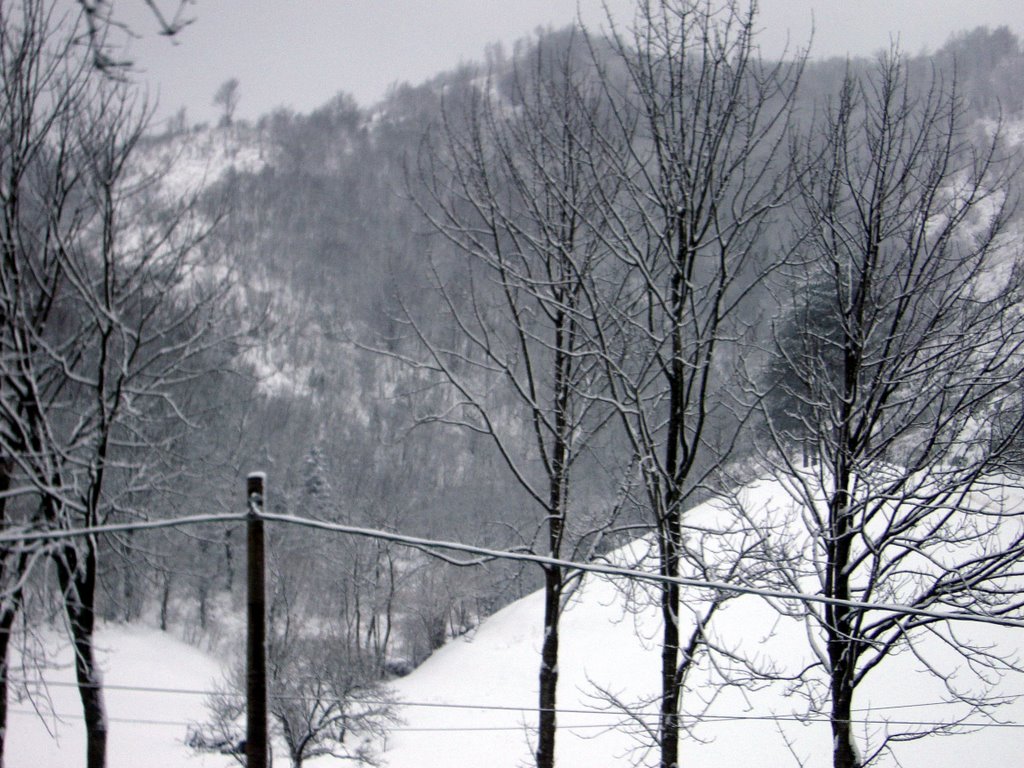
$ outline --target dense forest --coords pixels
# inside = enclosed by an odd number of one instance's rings
[[[757,658],[740,658],[713,627],[731,594],[687,591],[679,576],[824,596],[833,602],[773,601],[784,619],[805,623],[818,663],[792,684],[833,722],[835,768],[858,768],[886,755],[889,743],[861,745],[849,726],[856,688],[867,672],[926,633],[947,638],[963,662],[1003,675],[1019,665],[962,643],[941,611],[1019,620],[1020,511],[993,512],[981,501],[1001,477],[1019,478],[1024,414],[1018,159],[1024,104],[1024,49],[1008,28],[962,32],[933,54],[910,56],[894,47],[869,60],[760,59],[756,16],[737,4],[671,0],[643,5],[632,29],[601,39],[575,28],[545,32],[417,86],[397,85],[381,103],[364,108],[343,92],[309,115],[280,110],[252,122],[233,119],[238,82],[216,94],[225,111],[216,127],[177,120],[157,130],[131,82],[98,69],[76,20],[51,16],[41,1],[0,6],[0,212],[0,520],[0,665],[17,645],[22,665],[45,665],[38,636],[66,628],[74,645],[93,768],[104,766],[104,712],[91,641],[96,622],[147,621],[241,663],[245,532],[241,520],[46,539],[86,527],[243,513],[245,474],[267,472],[267,512],[548,557],[541,567],[494,560],[470,562],[382,539],[316,535],[301,527],[269,527],[268,651],[272,721],[294,762],[344,749],[345,732],[386,732],[391,709],[352,709],[353,695],[375,691],[508,602],[542,587],[546,598],[539,676],[537,768],[554,766],[559,620],[580,576],[563,561],[592,562],[642,536],[633,566],[668,579],[634,598],[656,602],[663,618],[660,720],[650,744],[656,765],[685,763],[688,677],[709,662],[735,687],[781,675]],[[761,477],[782,478],[805,513],[780,521],[743,507],[736,490]],[[245,684],[240,668],[193,744],[199,749],[238,742],[244,711],[228,689]],[[713,496],[731,500],[718,520],[690,523],[686,510]],[[950,692],[983,713],[990,702],[973,690]],[[10,691],[5,670],[0,675],[0,735]],[[871,603],[902,604],[912,613],[880,613]]]

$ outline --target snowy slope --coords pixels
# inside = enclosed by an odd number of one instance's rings
[[[102,628],[96,636],[106,685],[105,697],[109,718],[108,767],[113,768],[211,768],[231,764],[223,757],[194,757],[184,745],[188,723],[204,718],[202,694],[118,690],[118,686],[142,687],[194,691],[208,690],[222,676],[218,663],[207,655],[155,629],[138,626],[113,626]],[[32,701],[11,702],[5,767],[10,768],[79,768],[85,762],[85,740],[69,650],[65,645],[55,655],[54,665],[45,671],[45,680],[52,682],[47,691],[52,707],[37,695],[36,702],[44,716],[34,714]]]
[[[386,757],[391,768],[450,768],[479,765],[515,768],[529,763],[533,714],[527,710],[535,703],[542,597],[536,593],[504,609],[484,623],[473,637],[454,641],[394,687],[404,702],[479,705],[475,710],[406,706],[402,711],[405,726],[392,736]],[[634,633],[634,621],[647,637],[657,632],[658,622],[649,610],[639,616],[623,615],[621,595],[606,579],[591,579],[579,601],[565,616],[559,690],[559,708],[591,710],[601,704],[593,695],[596,685],[623,695],[656,691],[659,659],[654,643],[641,641]],[[694,768],[724,768],[751,762],[767,766],[797,766],[790,745],[807,767],[831,765],[829,726],[756,719],[799,712],[803,702],[788,698],[779,686],[746,696],[725,694],[713,704],[709,714],[739,719],[703,723],[694,734],[704,742],[688,741],[682,746],[685,764]],[[641,757],[631,736],[602,727],[621,722],[616,716],[593,712],[561,716],[557,761],[562,768],[632,765]],[[1010,765],[1019,763],[1019,730],[995,727],[972,735],[936,738],[899,747],[904,768],[970,765],[982,753],[987,764]],[[926,720],[950,715],[948,706],[883,709],[942,700],[930,677],[919,672],[911,659],[902,657],[858,698],[875,709],[871,719]],[[751,599],[741,598],[728,611],[738,642],[764,645],[789,656],[799,655],[800,641],[796,628],[773,627],[770,616]],[[1006,719],[1024,723],[1024,705],[1018,703],[1000,714]],[[527,712],[488,710],[488,706],[522,706]]]
[[[265,166],[264,149],[257,133],[241,126],[197,130],[164,139],[144,148],[136,157],[142,172],[159,175],[162,192],[172,200],[188,200],[221,179],[230,172],[257,173]]]
[[[542,596],[537,592],[499,611],[469,636],[452,641],[409,676],[393,683],[404,723],[389,736],[384,757],[390,768],[519,768],[530,763],[542,610]],[[659,619],[651,606],[628,609],[621,587],[605,577],[588,577],[564,617],[559,694],[558,765],[562,768],[639,765],[644,761],[637,730],[609,708],[599,688],[631,703],[657,691]],[[795,722],[792,715],[806,711],[806,703],[777,682],[751,694],[728,690],[715,699],[683,749],[686,768],[724,768],[742,764],[826,768],[831,762],[828,724]],[[194,756],[183,744],[187,722],[203,719],[201,695],[130,692],[111,688],[106,695],[111,718],[110,768],[218,768],[235,764],[227,756]],[[220,674],[216,661],[154,629],[107,627],[100,632],[108,684],[207,691]],[[871,674],[854,703],[864,721],[856,733],[876,738],[890,722],[949,720],[958,710],[942,702],[944,691],[911,654],[902,654]],[[55,725],[55,740],[25,702],[13,705],[7,768],[60,768],[82,765],[84,746],[74,689],[56,686],[50,690],[56,712],[72,716]],[[719,636],[784,668],[808,662],[802,625],[779,619],[756,597],[734,599],[720,617]],[[1021,728],[989,726],[964,735],[936,737],[897,746],[903,768],[975,765],[1019,765]],[[1019,647],[1019,630],[963,628],[964,633],[1011,651]],[[769,507],[778,501],[779,487],[767,484],[752,489],[748,504]],[[1003,722],[1024,723],[1024,698],[1007,705],[997,714]],[[1003,693],[1024,695],[1024,679],[1003,681]],[[47,672],[47,678],[70,682],[73,674],[68,667]],[[692,690],[686,710],[701,710],[696,699],[712,688]],[[308,761],[309,766],[343,766],[344,762],[324,758]],[[879,765],[896,765],[886,757]]]
[[[393,734],[386,757],[391,768],[452,768],[484,764],[492,768],[517,768],[530,763],[538,662],[543,604],[539,592],[505,608],[486,621],[473,636],[453,641],[395,687],[399,698],[408,703],[403,710],[404,728]],[[606,577],[590,577],[564,618],[559,687],[559,709],[585,711],[560,716],[557,762],[561,768],[640,764],[644,756],[638,748],[637,729],[608,711],[607,701],[596,694],[600,688],[630,702],[654,695],[658,688],[659,654],[654,640],[660,632],[660,620],[653,606],[627,612],[622,592]],[[756,761],[756,765],[824,767],[831,765],[831,739],[827,723],[798,723],[793,716],[806,712],[806,701],[787,693],[785,683],[775,683],[750,694],[728,691],[716,698],[682,749],[685,764],[693,768],[724,768]],[[906,730],[905,722],[949,721],[963,710],[943,702],[949,695],[909,652],[891,659],[869,676],[854,702],[865,722],[855,732],[875,743],[890,722],[892,731]],[[744,596],[731,602],[719,618],[719,638],[776,663],[780,669],[804,667],[810,661],[802,624],[780,619],[757,598]],[[1020,765],[1020,728],[989,727],[964,735],[934,737],[898,745],[897,756],[905,768],[971,765],[983,754],[986,765]],[[1019,648],[1018,630],[975,626],[961,628],[964,637],[985,640],[1009,654]],[[772,482],[749,488],[745,505],[769,509],[787,503],[788,497]],[[1001,708],[997,716],[1004,722],[1024,723],[1023,698]],[[1008,694],[1024,694],[1024,680],[1005,680],[999,689]],[[702,690],[696,690],[683,709],[700,711]],[[896,765],[888,756],[879,765]],[[942,649],[928,648],[933,657]]]

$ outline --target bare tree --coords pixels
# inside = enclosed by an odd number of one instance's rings
[[[606,115],[598,89],[587,83],[588,60],[573,33],[566,39],[548,38],[517,59],[509,78],[496,77],[465,95],[466,104],[447,105],[437,143],[421,156],[422,209],[437,231],[465,255],[469,294],[460,296],[435,273],[444,308],[457,333],[448,344],[441,343],[413,321],[412,326],[429,357],[416,365],[439,375],[455,393],[447,411],[427,417],[431,421],[455,425],[490,437],[509,472],[541,512],[539,531],[541,553],[552,558],[589,556],[612,518],[585,514],[574,497],[573,476],[592,439],[609,417],[592,395],[598,385],[598,368],[584,348],[586,313],[584,289],[601,256],[600,242],[592,233],[599,216],[597,187],[604,183],[603,141],[595,135]],[[557,565],[544,566],[544,618],[539,679],[537,765],[544,768],[554,765],[560,620],[574,576]],[[529,426],[521,436],[516,417]]]
[[[766,233],[777,209],[787,201],[791,179],[787,164],[779,161],[802,68],[801,57],[791,64],[762,62],[756,44],[757,4],[695,0],[643,0],[628,34],[612,29],[614,56],[601,75],[618,133],[629,137],[613,174],[621,186],[604,207],[615,215],[602,237],[618,278],[598,282],[589,296],[593,346],[601,355],[608,394],[639,467],[640,505],[646,509],[655,544],[657,571],[668,578],[690,571],[704,578],[751,578],[747,563],[758,562],[752,549],[762,534],[741,516],[722,522],[722,539],[742,542],[709,558],[701,540],[711,532],[689,531],[685,510],[714,488],[714,475],[726,466],[745,416],[731,407],[726,373],[744,329],[744,304],[776,262],[766,245]],[[666,583],[656,594],[663,622],[659,724],[652,736],[663,768],[679,766],[680,706],[688,675],[711,640],[710,624],[724,595],[684,597],[678,584]]]
[[[240,100],[239,84],[239,80],[233,77],[223,82],[218,88],[213,99],[213,105],[220,106],[223,111],[221,122],[222,126],[230,127],[233,122],[233,117]]]
[[[316,579],[307,568],[278,570],[268,622],[268,713],[273,722],[275,735],[283,742],[293,768],[300,768],[307,758],[331,756],[364,765],[378,765],[378,751],[390,727],[398,723],[393,696],[381,680],[375,659],[366,655],[350,631],[349,618],[318,615],[316,621],[308,621],[313,612],[308,603],[316,599]],[[189,745],[198,751],[227,753],[244,763],[243,752],[245,708],[245,670],[239,665],[220,690],[207,699],[208,720],[190,730]]]
[[[93,64],[101,72],[117,76],[133,64],[130,60],[116,58],[109,41],[109,33],[112,28],[121,29],[134,36],[140,33],[121,20],[116,12],[115,0],[75,0],[81,9]],[[195,19],[188,15],[188,10],[195,0],[130,0],[145,5],[156,24],[160,35],[173,39]]]
[[[167,467],[155,459],[189,422],[178,397],[203,371],[203,356],[221,341],[217,324],[223,310],[225,283],[205,272],[199,250],[209,226],[189,201],[171,203],[161,195],[157,177],[133,164],[135,150],[147,124],[148,109],[136,103],[127,84],[99,76],[76,41],[79,31],[72,21],[57,22],[47,2],[22,2],[19,18],[3,17],[0,64],[4,67],[0,130],[5,134],[3,206],[2,387],[3,425],[0,442],[7,483],[17,477],[16,494],[34,503],[30,524],[52,530],[99,524],[115,516],[140,515],[133,503],[140,491],[150,491],[165,482]],[[93,647],[100,553],[95,537],[87,537],[48,548],[72,642],[87,732],[87,766],[99,768],[106,762],[106,721]],[[20,571],[27,562],[24,550],[5,554],[5,565],[15,560]],[[17,574],[7,607],[16,606],[21,575]]]
[[[329,755],[368,765],[378,764],[377,751],[391,726],[399,722],[394,711],[394,699],[381,679],[382,663],[377,654],[366,651],[371,642],[357,615],[345,613],[331,615],[332,601],[321,599],[324,592],[361,592],[366,587],[344,569],[332,568],[320,574],[308,564],[309,541],[302,543],[304,558],[295,557],[296,550],[287,548],[288,533],[284,531],[272,547],[277,550],[273,596],[268,617],[268,712],[295,768],[300,768],[306,758]],[[376,620],[384,621],[376,604],[365,605],[365,626],[373,626]],[[244,675],[237,675],[236,694],[244,692]],[[301,568],[290,567],[286,560],[303,563]],[[316,562],[330,563],[330,557],[315,557]],[[367,564],[365,556],[357,564]]]
[[[0,506],[6,530],[31,527],[42,512],[42,499],[53,478],[47,457],[44,412],[61,393],[52,383],[59,374],[39,348],[48,328],[61,322],[65,314],[57,299],[56,284],[60,282],[61,243],[67,235],[82,231],[78,218],[63,212],[75,210],[74,174],[62,174],[53,159],[71,154],[74,143],[70,117],[87,88],[87,75],[72,55],[71,30],[52,21],[52,9],[45,3],[23,3],[12,9],[8,4],[0,8],[0,159],[4,183],[0,187],[0,244],[3,262],[0,271],[0,484],[4,488]],[[0,563],[0,756],[2,762],[7,706],[7,652],[15,620],[22,604],[23,588],[42,550],[38,547],[3,547]]]
[[[866,76],[847,75],[836,100],[799,144],[799,160],[809,171],[801,177],[797,210],[800,261],[788,279],[795,287],[793,317],[777,344],[775,395],[767,399],[768,463],[796,501],[802,570],[792,574],[792,586],[842,600],[898,603],[921,609],[943,608],[989,616],[1017,615],[1024,606],[1016,587],[1024,544],[1019,515],[1000,488],[1010,447],[1022,428],[1018,383],[1024,370],[1024,331],[1019,254],[1011,247],[1006,228],[1016,200],[1011,166],[999,157],[997,139],[987,140],[978,150],[955,85],[934,77],[922,85],[910,82],[902,56],[892,51]],[[883,730],[876,743],[857,743],[851,726],[855,693],[864,680],[900,650],[908,650],[972,712],[985,707],[985,676],[1016,666],[1013,660],[940,619],[840,605],[805,607],[814,656],[826,676],[836,768],[860,768],[897,741],[955,728],[956,720],[932,729]],[[793,456],[797,445],[816,459],[811,467],[800,466]],[[959,674],[940,657],[951,650],[965,664]]]
[[[269,659],[273,669],[268,707],[279,728],[294,768],[300,768],[306,758],[328,755],[370,765],[378,765],[377,749],[398,719],[394,712],[395,701],[375,676],[375,670],[360,663],[359,655],[346,653],[344,644],[327,638],[317,639],[272,645]]]

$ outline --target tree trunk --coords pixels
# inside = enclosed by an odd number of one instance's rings
[[[202,576],[198,592],[198,616],[200,629],[204,632],[208,629],[208,606],[209,582]]]
[[[845,671],[841,669],[832,673],[832,697],[831,724],[833,739],[833,768],[861,768],[861,763],[854,743],[851,726],[852,702],[852,691],[849,686],[843,684],[846,676]]]
[[[537,768],[553,768],[555,761],[555,739],[557,723],[556,717],[558,670],[559,636],[559,621],[561,606],[563,579],[561,568],[551,566],[545,569],[545,607],[541,656],[541,664],[539,674],[539,723],[536,756]]]
[[[11,605],[5,607],[0,616],[0,768],[3,768],[6,740],[6,733],[8,709],[8,664],[7,659],[11,632],[17,614],[19,598],[14,597]]]
[[[171,572],[165,572],[163,576],[163,582],[161,594],[160,609],[160,630],[167,632],[169,612],[169,603],[171,594],[172,576]]]
[[[230,528],[225,531],[223,543],[224,549],[225,573],[225,588],[229,593],[233,590],[234,576],[234,565],[231,532]]]
[[[80,563],[78,553],[74,546],[65,547],[55,559],[58,581],[64,597],[65,612],[69,622],[75,658],[76,676],[86,729],[87,753],[86,768],[106,768],[107,725],[100,678],[96,663],[93,641],[95,619],[96,551],[94,540],[87,539],[84,561]]]
[[[680,208],[675,224],[679,240],[676,255],[675,273],[671,282],[672,359],[667,382],[669,389],[669,407],[665,456],[664,490],[660,499],[656,488],[654,507],[659,538],[660,571],[663,576],[674,578],[679,577],[682,515],[679,485],[689,470],[685,436],[687,396],[686,392],[687,376],[684,364],[683,330],[685,326],[688,289],[683,276],[694,259],[694,252],[688,249],[689,240],[684,213]],[[677,768],[679,759],[680,660],[679,656],[680,642],[679,617],[681,594],[677,583],[663,583],[660,588],[660,603],[663,626],[661,679],[662,687],[659,736],[660,768]],[[659,501],[664,503],[659,510]]]
[[[660,763],[661,768],[677,768],[679,759],[679,658],[680,636],[678,623],[680,594],[678,585],[670,583],[662,586],[660,597],[663,625],[661,678],[662,688],[659,737]],[[664,558],[664,571],[666,575],[678,576],[678,559],[673,543],[666,546],[669,551]]]
[[[133,575],[131,571],[131,566],[126,562],[121,572],[122,582],[122,599],[123,603],[122,612],[122,619],[124,623],[129,623],[133,621],[135,617],[135,587]],[[130,538],[130,531],[128,535]]]
[[[79,621],[71,617],[69,611],[69,620],[71,621],[76,659],[76,672],[86,729],[87,743],[87,768],[106,768],[107,725],[101,685],[96,666],[91,631],[82,631]]]
[[[8,682],[7,678],[8,668],[7,657],[11,633],[20,604],[21,591],[19,588],[0,611],[0,768],[3,768],[6,740],[8,697]],[[0,492],[9,491],[13,461],[6,457],[0,464]],[[0,584],[5,583],[7,574],[7,552],[3,550],[0,554]],[[6,528],[6,496],[0,494],[0,528]],[[15,577],[19,576],[23,568],[26,555],[21,555]]]
[[[566,315],[560,308],[556,314],[555,331],[555,369],[554,406],[555,420],[548,488],[547,520],[548,526],[548,553],[551,558],[560,558],[564,532],[568,485],[568,466],[570,439],[568,422],[570,387],[568,383],[573,358],[565,352],[567,344],[571,349],[572,343],[566,341]],[[541,660],[539,679],[537,768],[554,768],[557,721],[557,692],[559,653],[559,630],[564,584],[563,568],[551,565],[545,568],[545,606]],[[543,433],[538,430],[538,438],[543,439]]]
[[[850,721],[857,657],[857,649],[851,608],[830,603],[825,609],[828,653],[830,666],[830,692],[832,700],[831,723],[833,738],[833,768],[860,768],[860,762],[853,740]],[[827,545],[828,567],[825,594],[843,600],[850,600],[853,596],[850,589],[849,573],[854,527],[851,517],[850,500],[851,475],[844,455],[836,463],[836,482],[829,508],[831,535]],[[844,412],[844,445],[850,445],[847,429],[850,417]],[[848,383],[848,392],[854,388]]]

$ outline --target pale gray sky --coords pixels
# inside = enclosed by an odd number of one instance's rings
[[[117,13],[141,34],[132,44],[130,53],[152,93],[160,95],[160,115],[165,117],[185,105],[190,121],[214,120],[219,110],[211,104],[216,88],[229,77],[239,78],[241,98],[238,116],[252,118],[282,105],[307,113],[340,91],[350,92],[363,105],[373,104],[394,82],[420,82],[463,61],[481,60],[486,44],[500,40],[508,47],[540,26],[565,26],[578,14],[595,30],[605,23],[601,0],[196,0],[190,14],[196,19],[173,43],[155,34],[156,23],[148,16],[142,0],[114,0]],[[788,35],[792,46],[807,42],[814,18],[813,56],[868,55],[888,46],[891,38],[898,36],[903,49],[911,53],[939,48],[954,31],[1005,24],[1024,37],[1024,2],[1020,0],[761,0],[761,47],[770,55],[782,50]],[[627,23],[632,14],[632,0],[606,0],[616,19]]]

